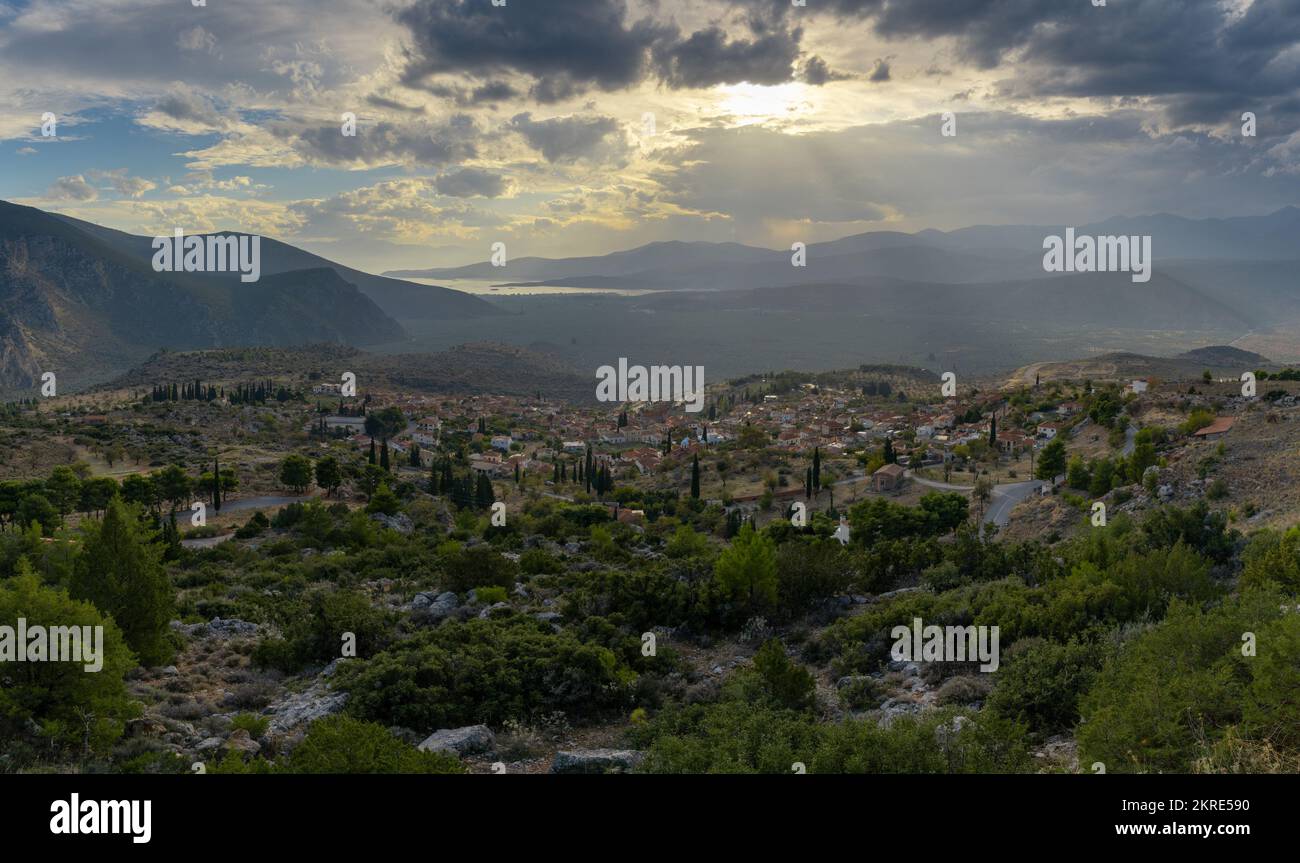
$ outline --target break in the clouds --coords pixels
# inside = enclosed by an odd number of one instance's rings
[[[491,239],[509,238],[513,254],[594,254],[662,239],[712,239],[778,245],[875,229],[951,228],[973,223],[1067,223],[1165,210],[1187,216],[1248,214],[1296,203],[1300,164],[1300,0],[1070,0],[808,0],[550,0],[280,0],[274,4],[143,0],[0,0],[0,151],[0,195],[142,233],[170,229],[168,220],[191,219],[196,226],[270,230],[289,240],[347,250],[356,264],[423,265],[425,248],[473,255]],[[58,116],[58,136],[39,134],[44,112]],[[956,137],[938,132],[945,110],[956,113]],[[1256,137],[1240,133],[1246,111],[1256,115]],[[355,137],[340,132],[344,114],[357,116]]]

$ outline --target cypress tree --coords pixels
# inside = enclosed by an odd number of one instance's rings
[[[380,466],[385,472],[390,470],[389,450],[386,440],[380,451]]]
[[[495,492],[491,482],[485,473],[481,472],[478,475],[477,487],[475,496],[476,500],[476,504],[479,509],[489,509],[495,501]]]

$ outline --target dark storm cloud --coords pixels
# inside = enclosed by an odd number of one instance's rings
[[[408,85],[425,87],[436,93],[446,86],[430,80],[431,76],[454,74],[483,78],[510,73],[521,74],[533,79],[528,96],[540,103],[552,103],[576,97],[591,89],[611,91],[632,87],[651,77],[674,89],[708,87],[723,83],[777,84],[795,80],[803,30],[774,10],[753,6],[733,33],[717,23],[688,34],[673,25],[646,20],[630,21],[626,0],[513,0],[505,7],[465,0],[419,0],[396,16],[413,34],[403,78]],[[819,84],[837,78],[822,66],[803,72],[803,80]]]
[[[408,83],[419,83],[428,75],[443,73],[489,74],[505,70],[525,73],[552,89],[564,87],[615,90],[630,86],[643,79],[647,48],[667,31],[646,20],[628,25],[626,2],[618,0],[516,0],[501,8],[479,0],[421,0],[398,13],[397,19],[411,30],[414,41],[404,76]]]
[[[713,27],[695,32],[686,39],[657,45],[652,52],[654,66],[659,77],[671,88],[700,88],[726,83],[780,84],[791,80],[793,63],[798,56],[801,30],[775,30],[750,39],[730,39],[721,28]]]
[[[399,125],[383,122],[370,126],[359,125],[354,136],[343,136],[339,124],[298,130],[280,129],[279,134],[294,138],[294,147],[307,161],[328,164],[361,164],[372,166],[388,164],[443,165],[473,158],[477,155],[476,142],[479,132],[472,119],[458,114],[445,123],[437,126]]]
[[[571,163],[581,159],[596,161],[620,160],[626,151],[626,143],[618,136],[618,123],[611,117],[566,117],[535,121],[530,113],[522,113],[512,118],[511,128],[521,134],[532,148],[541,152],[544,158],[550,163]]]
[[[1256,0],[1242,11],[1220,0],[1113,0],[1103,8],[1082,0],[811,0],[806,7],[793,7],[783,0],[737,0],[755,16],[771,21],[801,21],[805,15],[869,21],[878,35],[888,39],[953,39],[957,58],[979,68],[990,69],[1015,61],[1014,76],[1001,84],[1002,96],[1025,101],[1050,96],[1116,98],[1153,97],[1173,124],[1234,121],[1242,110],[1273,111],[1280,126],[1300,122],[1296,104],[1300,88],[1300,0]]]

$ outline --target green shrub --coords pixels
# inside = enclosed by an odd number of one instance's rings
[[[568,631],[556,632],[548,625],[524,615],[509,618],[446,623],[435,629],[398,643],[369,660],[345,663],[339,667],[336,686],[351,693],[347,708],[353,715],[382,723],[424,730],[481,723],[499,726],[506,718],[528,719],[540,713],[560,710],[575,718],[594,718],[627,706],[634,676],[608,648],[584,644]]]
[[[381,725],[357,720],[345,715],[335,715],[314,722],[303,739],[288,757],[272,763],[260,757],[246,761],[238,752],[231,752],[221,761],[208,766],[208,773],[219,774],[461,774],[467,771],[458,759],[450,754],[421,751],[396,737]]]
[[[231,719],[232,729],[247,731],[251,739],[259,739],[265,734],[270,722],[269,717],[246,713],[241,713]]]
[[[358,657],[372,656],[384,648],[390,640],[391,614],[375,607],[364,594],[348,590],[317,589],[309,595],[305,607],[291,608],[288,621],[284,627],[285,637],[265,639],[254,650],[253,659],[256,664],[293,673],[310,664],[327,663],[342,656],[343,638],[346,633],[353,634]]]
[[[444,564],[444,586],[447,590],[462,594],[476,588],[497,586],[508,589],[514,586],[519,566],[492,548],[484,545],[455,551],[449,555]]]
[[[795,710],[803,710],[812,706],[814,700],[815,682],[811,674],[804,668],[790,661],[780,641],[772,638],[762,645],[754,657],[754,667],[762,679],[773,701],[780,707]]]
[[[1279,616],[1280,596],[1259,591],[1228,602],[1207,612],[1176,600],[1164,621],[1126,644],[1118,655],[1106,663],[1080,705],[1082,721],[1077,732],[1082,762],[1105,762],[1108,772],[1188,772],[1198,754],[1241,720],[1252,673],[1258,673],[1260,692],[1286,693],[1286,684],[1275,689],[1271,682],[1279,679],[1273,670],[1296,662],[1293,655],[1278,665],[1242,655],[1243,632],[1260,633]],[[1265,696],[1251,719],[1256,726],[1267,727],[1274,717],[1285,718],[1289,714]]]
[[[1005,661],[996,676],[996,684],[985,706],[1009,718],[1021,721],[1033,732],[1048,735],[1072,729],[1079,719],[1079,700],[1089,687],[1101,663],[1100,650],[1096,646],[1075,641],[1065,644],[1050,642],[1035,638],[1018,642],[1008,649]]]
[[[475,589],[475,594],[478,602],[489,605],[501,602],[506,602],[508,598],[508,593],[504,587],[491,586],[493,587],[480,587]]]
[[[340,715],[325,718],[314,723],[306,736],[286,760],[280,772],[295,774],[453,774],[466,772],[458,758],[449,754],[421,751],[395,737],[383,726]]]

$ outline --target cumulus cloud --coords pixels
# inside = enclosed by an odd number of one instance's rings
[[[116,193],[131,198],[140,198],[147,192],[157,188],[157,184],[145,178],[130,176],[126,168],[104,171],[93,171],[89,172],[92,179],[102,182],[107,182]]]
[[[854,76],[832,70],[824,59],[814,54],[805,63],[800,75],[800,80],[813,86],[821,86],[829,82],[849,79]]]
[[[46,190],[46,197],[58,201],[73,201],[84,202],[96,200],[99,196],[98,190],[88,183],[83,175],[76,175],[60,177]]]
[[[239,118],[233,111],[220,109],[211,97],[193,88],[176,83],[137,119],[140,124],[151,128],[194,135],[226,131],[239,125]]]

